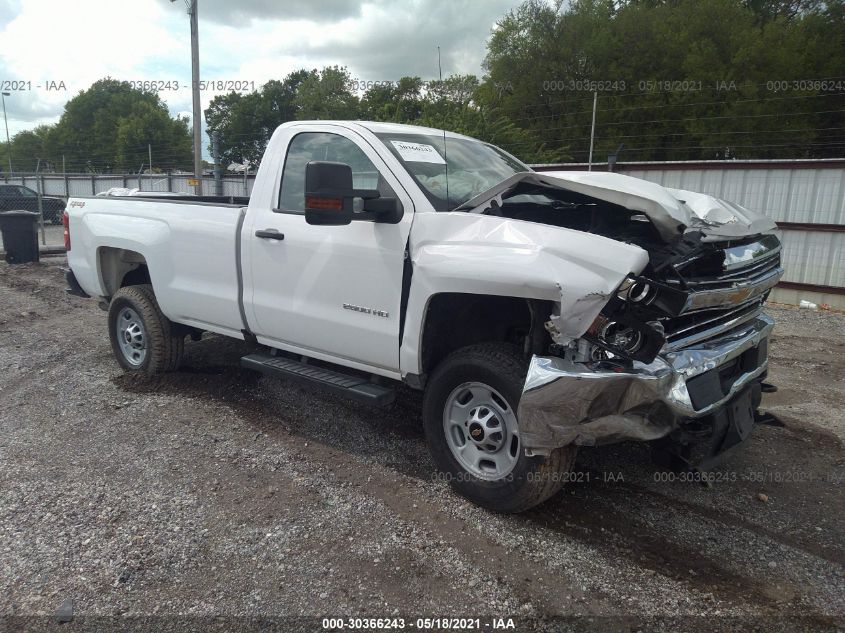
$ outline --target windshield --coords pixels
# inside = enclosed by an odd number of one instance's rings
[[[437,211],[447,211],[455,208],[514,174],[519,172],[530,171],[528,167],[496,147],[476,140],[446,137],[445,152],[443,135],[382,133],[376,135],[398,159],[419,185]]]

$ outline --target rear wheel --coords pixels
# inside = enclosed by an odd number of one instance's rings
[[[424,402],[424,422],[427,440],[436,466],[449,481],[454,490],[479,505],[500,512],[520,512],[539,504],[551,497],[560,489],[574,461],[576,447],[567,447],[555,450],[547,457],[527,457],[520,441],[517,409],[523,386],[526,369],[522,354],[516,346],[494,343],[469,346],[453,353],[438,366],[429,380]]]
[[[177,327],[162,314],[150,285],[135,285],[122,288],[115,294],[110,303],[108,319],[110,339],[115,357],[123,369],[129,372],[145,374],[149,376],[177,369],[184,349],[184,336],[176,333]]]

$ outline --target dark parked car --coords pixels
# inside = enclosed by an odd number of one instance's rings
[[[28,187],[9,184],[0,184],[0,211],[17,210],[38,211],[38,202],[37,193]],[[54,197],[42,196],[42,201],[44,221],[48,223],[60,224],[66,203],[63,199]]]

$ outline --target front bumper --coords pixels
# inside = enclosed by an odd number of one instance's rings
[[[521,443],[529,454],[548,454],[551,450],[572,444],[591,445],[629,440],[651,441],[667,436],[686,422],[719,413],[755,383],[763,379],[768,367],[768,338],[774,326],[774,320],[762,313],[753,320],[734,330],[691,347],[664,353],[648,364],[635,362],[630,369],[603,363],[576,363],[557,357],[532,357],[518,411]]]

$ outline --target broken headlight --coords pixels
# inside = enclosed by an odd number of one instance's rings
[[[623,314],[609,316],[602,313],[595,320],[588,330],[585,336],[589,341],[608,352],[615,357],[619,357],[648,363],[653,360],[665,342],[662,326],[657,322],[644,322]]]
[[[644,339],[644,335],[642,331],[632,326],[615,321],[609,321],[598,331],[598,339],[612,349],[617,349],[628,355],[635,354],[641,349]]]
[[[620,299],[640,304],[647,305],[654,297],[655,293],[655,289],[648,281],[639,278],[627,277],[616,292],[616,296]]]
[[[674,299],[671,293],[667,296],[665,287],[641,277],[630,276],[624,280],[617,289],[613,297],[594,321],[584,336],[587,340],[613,356],[647,363],[653,361],[665,342],[664,330],[662,325],[657,319],[665,314],[664,304]]]

